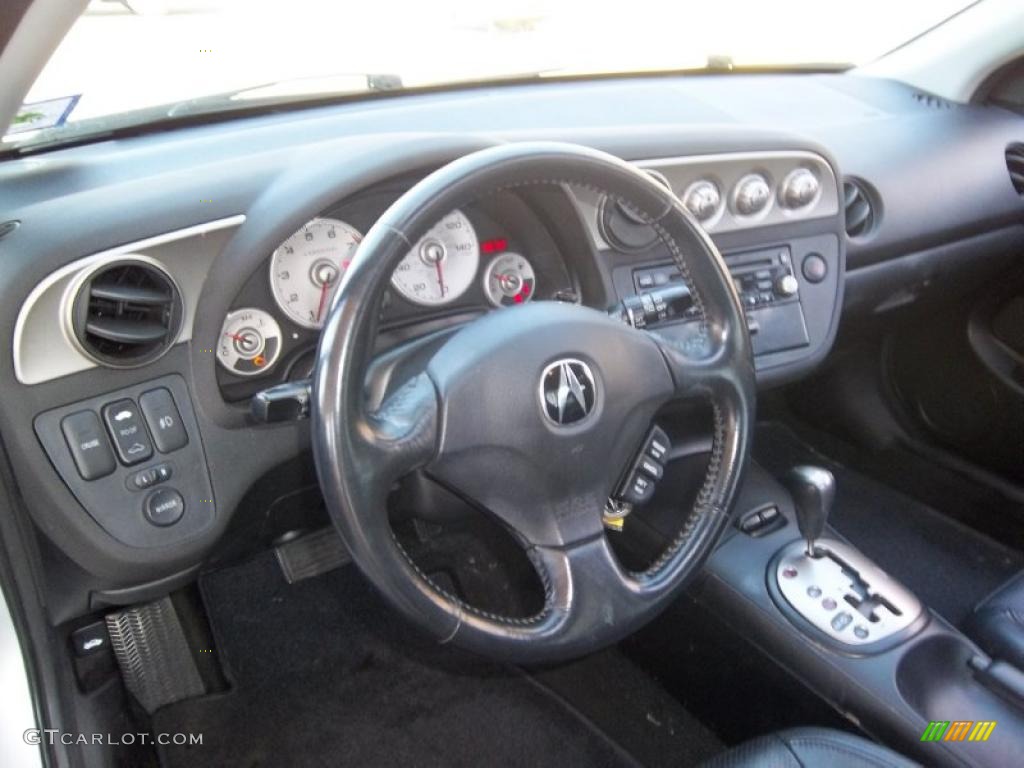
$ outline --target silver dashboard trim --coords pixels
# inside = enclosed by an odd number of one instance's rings
[[[701,226],[711,235],[801,221],[811,221],[838,215],[841,210],[840,184],[830,163],[820,154],[807,150],[765,150],[652,158],[629,161],[640,169],[657,171],[668,178],[673,192],[682,200],[685,190],[704,177],[718,186],[723,199],[722,209]],[[753,172],[762,173],[770,182],[772,202],[765,210],[751,217],[736,216],[728,202],[732,199],[736,181]],[[818,176],[822,188],[813,203],[798,209],[789,209],[777,204],[776,198],[781,179],[799,167],[807,167]],[[567,185],[568,189],[594,245],[601,250],[613,248],[601,234],[598,220],[600,204],[603,195],[599,192]]]
[[[129,243],[78,259],[56,270],[39,282],[27,296],[19,312],[14,331],[12,348],[15,377],[21,384],[32,385],[73,373],[97,367],[97,363],[82,353],[68,338],[63,313],[65,305],[67,284],[99,264],[129,255],[138,256],[140,252],[240,226],[247,219],[243,214],[238,214],[165,233]],[[51,323],[50,328],[60,328],[62,347],[59,351],[47,350],[45,365],[30,361],[27,336],[30,323],[37,320]],[[173,267],[165,261],[145,254],[171,275],[179,285],[185,309],[185,318],[175,343],[191,340],[194,307]],[[38,317],[38,313],[54,312],[53,317]]]

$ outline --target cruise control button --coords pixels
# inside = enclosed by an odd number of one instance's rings
[[[626,502],[635,505],[639,505],[645,503],[653,495],[655,488],[654,482],[649,479],[642,474],[638,472],[632,475],[625,486],[621,495],[621,499]]]
[[[139,398],[139,405],[158,450],[164,454],[180,449],[188,443],[188,437],[171,393],[165,387],[143,393]]]
[[[80,475],[85,481],[94,480],[110,474],[116,469],[116,462],[109,440],[104,432],[98,416],[93,410],[85,410],[66,416],[61,422],[61,428],[70,452]]]
[[[658,427],[654,427],[649,436],[644,451],[647,455],[656,461],[661,462],[666,458],[670,445],[668,438],[665,432]]]
[[[637,469],[645,474],[652,480],[657,481],[661,479],[664,471],[662,465],[645,455],[642,455],[637,464]]]
[[[104,421],[112,437],[119,457],[124,464],[129,465],[138,463],[152,457],[153,449],[136,404],[131,399],[124,399],[105,405],[102,411]]]
[[[163,527],[172,525],[178,522],[184,514],[184,500],[180,493],[170,487],[153,491],[145,500],[143,506],[143,512],[147,520],[154,525]]]

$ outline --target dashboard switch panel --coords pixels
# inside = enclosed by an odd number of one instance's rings
[[[150,458],[153,452],[152,444],[141,418],[138,408],[132,399],[124,399],[105,405],[102,410],[103,419],[112,438],[119,458],[126,465],[133,465]]]
[[[83,509],[67,511],[71,514],[87,514],[109,535],[122,544],[139,548],[164,548],[194,537],[213,524],[217,511],[197,420],[185,380],[176,373],[37,414],[33,428],[49,459]],[[148,464],[137,456],[154,454],[153,442],[161,452],[171,451],[168,457]],[[127,462],[117,462],[109,435],[117,435],[117,454]],[[161,429],[159,419],[169,417],[176,423]],[[130,452],[137,442],[146,450]],[[147,423],[153,424],[151,439]]]
[[[101,478],[114,472],[116,463],[109,441],[95,412],[91,410],[82,410],[67,416],[61,421],[61,429],[72,458],[82,479],[89,481]]]
[[[139,405],[157,448],[162,453],[170,453],[187,445],[188,437],[171,393],[164,387],[142,393],[139,399]]]

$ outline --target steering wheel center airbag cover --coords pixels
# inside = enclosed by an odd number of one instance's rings
[[[669,399],[675,386],[658,346],[651,338],[590,308],[540,301],[524,307],[492,313],[460,330],[437,354],[427,370],[438,390],[441,405],[439,455],[427,471],[473,499],[540,546],[560,546],[602,533],[600,513],[619,476],[608,468],[624,467],[640,445],[657,408]],[[584,418],[571,423],[556,424],[547,414],[537,392],[549,366],[568,360],[583,364],[594,376],[593,408]]]

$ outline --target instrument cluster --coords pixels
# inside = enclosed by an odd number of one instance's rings
[[[419,325],[424,332],[457,323],[483,311],[512,309],[538,298],[551,298],[574,290],[574,279],[554,242],[527,202],[512,193],[503,193],[442,217],[408,252],[394,271],[381,311],[382,335],[391,331],[405,339],[416,335]],[[401,190],[371,193],[335,207],[308,221],[279,245],[268,258],[265,272],[254,274],[242,288],[224,322],[217,350],[220,384],[227,399],[242,399],[271,383],[302,378],[311,372],[318,334],[325,321],[332,299],[366,232]]]

